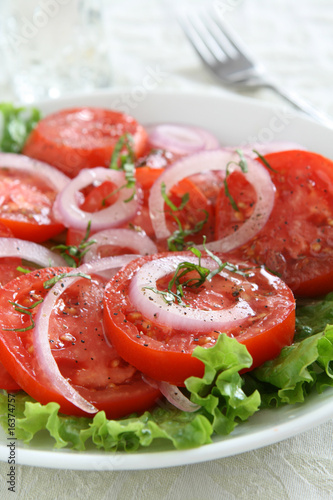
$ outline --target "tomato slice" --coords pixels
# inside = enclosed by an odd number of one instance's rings
[[[0,168],[0,222],[9,228],[14,236],[21,239],[33,241],[38,243],[46,241],[60,233],[65,228],[54,219],[52,211],[54,201],[58,192],[36,175],[8,168]]]
[[[134,140],[134,152],[138,158],[143,152],[146,146],[147,136],[145,129],[131,116],[111,110],[97,108],[83,107],[63,110],[50,115],[41,120],[28,138],[23,150],[26,155],[49,163],[65,173],[70,177],[75,177],[81,169],[102,166],[108,167],[116,143],[123,134],[128,133],[132,135]]]
[[[141,373],[120,358],[116,351],[106,339],[104,335],[102,317],[102,298],[105,284],[99,279],[81,279],[65,291],[52,314],[50,321],[49,339],[54,357],[61,372],[80,393],[84,397],[100,410],[104,410],[109,418],[119,418],[133,412],[141,412],[152,406],[159,396],[159,391],[143,381]],[[73,415],[83,415],[81,411],[44,384],[36,367],[36,359],[33,351],[32,328],[19,333],[18,328],[24,329],[31,325],[31,317],[18,311],[9,301],[29,307],[45,296],[47,292],[42,285],[45,281],[61,273],[69,271],[68,267],[38,270],[8,283],[0,292],[0,359],[11,375],[27,393],[43,404],[52,401],[58,402],[63,413]],[[38,310],[37,306],[31,310],[32,319]],[[5,328],[15,328],[7,332]]]
[[[296,150],[269,154],[265,157],[271,168],[270,173],[276,188],[276,194],[274,208],[267,223],[257,235],[231,254],[240,259],[266,265],[271,270],[279,275],[298,296],[316,296],[332,291],[333,267],[333,162],[319,154]],[[224,237],[240,225],[250,216],[255,198],[254,191],[241,172],[233,172],[227,180],[230,193],[240,209],[235,212],[222,187],[216,207],[216,220],[215,233],[216,239]]]
[[[221,331],[208,329],[201,326],[194,330],[184,327],[171,326],[168,318],[162,325],[158,320],[160,313],[154,314],[150,319],[134,306],[130,296],[131,281],[136,278],[139,270],[147,264],[144,273],[150,276],[149,265],[159,260],[166,259],[174,259],[180,256],[184,261],[194,254],[190,252],[173,252],[144,257],[131,262],[116,274],[107,285],[104,294],[104,320],[107,336],[123,358],[154,379],[163,380],[176,385],[183,385],[187,376],[203,376],[203,363],[192,356],[194,348],[198,345],[209,347],[214,345]],[[248,264],[239,264],[233,262],[243,274],[235,273],[233,278],[228,279],[223,275],[215,275],[211,281],[207,281],[198,288],[184,287],[183,299],[189,308],[185,307],[186,321],[190,320],[191,308],[195,311],[203,311],[204,323],[210,311],[221,311],[236,304],[245,297],[247,304],[255,312],[236,325],[232,324],[223,328],[224,332],[246,345],[253,358],[252,368],[260,365],[267,360],[275,358],[280,352],[283,346],[290,344],[293,340],[295,325],[295,302],[291,290],[278,278],[258,267],[249,269]],[[158,290],[166,290],[166,283],[172,278],[167,274],[158,280]],[[154,301],[155,291],[149,295],[149,300]],[[219,258],[225,262],[224,255],[218,254]],[[141,288],[133,292],[140,294]],[[171,304],[167,315],[171,314]]]

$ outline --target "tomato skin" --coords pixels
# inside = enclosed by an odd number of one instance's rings
[[[5,368],[1,362],[0,365],[0,389],[8,391],[8,392],[15,391],[15,392],[21,390],[21,388],[8,372]]]
[[[49,337],[53,354],[60,370],[78,391],[100,410],[104,410],[109,418],[119,418],[135,411],[142,411],[152,406],[160,394],[158,390],[145,383],[140,373],[120,359],[114,348],[105,342],[101,320],[102,315],[99,294],[95,286],[89,295],[90,280],[83,280],[83,284],[71,291],[52,314],[50,324]],[[22,388],[27,393],[43,404],[53,401],[60,404],[62,413],[80,416],[87,415],[43,382],[42,377],[36,366],[32,346],[32,329],[24,332],[5,331],[4,328],[21,327],[30,324],[30,319],[16,312],[8,301],[15,297],[19,304],[33,302],[47,293],[43,287],[44,281],[64,272],[70,272],[70,267],[38,270],[8,283],[0,292],[0,360],[8,371]],[[75,309],[81,300],[83,309]],[[35,316],[38,306],[31,310]],[[89,304],[94,304],[94,308],[89,311]],[[86,310],[85,315],[82,320],[83,311]]]
[[[23,154],[47,162],[62,171],[71,178],[75,177],[81,169],[101,166],[108,167],[116,143],[123,134],[128,133],[132,135],[134,140],[134,152],[138,158],[144,151],[147,141],[147,134],[144,128],[132,117],[119,112],[98,108],[83,107],[63,110],[47,116],[39,122],[28,138],[23,150]]]
[[[237,258],[266,266],[282,278],[298,297],[312,297],[325,294],[332,290],[333,262],[333,162],[319,154],[296,150],[268,154],[264,157],[273,170],[269,172],[276,187],[275,203],[271,214],[266,224],[257,235],[241,247],[229,254]],[[239,203],[239,212],[234,211],[222,188],[216,206],[215,238],[219,239],[229,234],[250,216],[255,199],[254,191],[240,172],[234,172],[228,179],[229,190],[236,203]]]
[[[61,233],[64,229],[63,225],[59,223],[49,224],[46,225],[42,224],[31,224],[24,222],[17,221],[5,219],[0,219],[1,221],[8,226],[8,227],[12,232],[14,236],[23,240],[32,241],[38,243],[42,243],[47,241]]]
[[[183,255],[185,260],[189,252],[173,252],[144,257],[133,261],[118,272],[116,276],[107,284],[104,295],[104,322],[107,335],[122,357],[152,378],[159,380],[163,380],[175,385],[184,385],[184,381],[191,376],[202,377],[204,368],[203,363],[191,355],[196,345],[207,347],[214,345],[219,332],[213,331],[209,333],[178,331],[167,326],[158,325],[142,316],[139,311],[134,310],[128,295],[130,283],[137,270],[150,261],[168,256]],[[253,301],[271,300],[266,298],[275,293],[277,298],[275,310],[272,304],[268,312],[269,316],[260,319],[258,327],[250,321],[239,334],[238,326],[225,332],[229,335],[235,336],[239,342],[245,344],[253,359],[252,369],[266,361],[275,358],[284,346],[290,345],[293,339],[295,328],[295,302],[292,292],[282,281],[275,277],[273,288],[265,282],[269,273],[259,270],[254,272],[256,276],[250,283],[256,283],[255,279],[263,286],[263,291],[254,296]],[[203,299],[206,300],[210,285],[204,290]],[[222,261],[224,256],[219,254]],[[217,293],[213,288],[213,295]]]

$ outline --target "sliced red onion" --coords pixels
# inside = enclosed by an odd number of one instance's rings
[[[90,220],[91,222],[91,231],[97,231],[113,227],[117,227],[125,223],[132,218],[136,214],[141,196],[141,192],[137,186],[134,198],[129,201],[133,193],[132,189],[126,188],[119,189],[126,184],[125,176],[124,172],[102,167],[97,167],[92,169],[84,169],[60,192],[56,199],[54,210],[54,214],[65,226],[77,229],[85,230]],[[113,205],[94,213],[87,212],[79,208],[79,201],[78,192],[82,189],[92,184],[100,183],[106,181],[111,181],[118,190],[118,199]]]
[[[150,289],[156,289],[158,280],[163,277],[169,274],[174,274],[177,268],[178,264],[185,261],[197,264],[198,260],[195,256],[169,255],[146,263],[138,270],[132,279],[129,289],[129,297],[133,305],[142,315],[156,324],[164,326],[166,323],[171,328],[193,332],[197,331],[202,332],[207,332],[215,330],[220,331],[224,331],[225,329],[238,324],[246,318],[255,314],[249,304],[239,296],[237,302],[231,307],[218,310],[203,310],[194,308],[190,306],[183,306],[175,302],[167,303],[162,295],[154,292]],[[237,277],[237,273],[231,273],[225,269],[218,273],[240,286],[241,282]],[[209,258],[204,258],[200,260],[202,266],[212,270],[217,269],[217,263],[213,260]]]
[[[225,173],[228,163],[230,173],[234,170],[239,167],[230,162],[239,162],[239,155],[221,149],[212,151],[204,151],[184,158],[177,161],[162,174],[156,181],[151,189],[149,200],[149,208],[151,220],[157,239],[164,239],[169,237],[171,233],[167,227],[164,209],[164,200],[161,194],[161,186],[164,182],[167,194],[173,186],[183,179],[194,174],[211,171],[220,171]],[[274,205],[275,189],[274,185],[266,168],[257,161],[247,157],[247,161],[248,171],[246,175],[247,180],[253,185],[257,195],[257,201],[251,216],[240,228],[230,235],[222,239],[206,244],[206,247],[213,251],[227,252],[239,247],[257,234],[267,222]]]
[[[99,410],[88,401],[81,396],[61,373],[51,351],[48,334],[50,317],[53,309],[57,301],[63,292],[71,285],[81,278],[68,276],[56,283],[45,297],[39,308],[35,321],[35,326],[33,332],[33,342],[34,350],[37,360],[37,364],[45,382],[47,383],[49,387],[60,394],[77,407],[88,413],[95,413]],[[112,269],[116,273],[118,269],[125,265],[138,256],[134,255],[110,257],[91,263],[85,264],[72,271],[72,274],[82,273],[89,274],[97,274],[104,271]]]
[[[29,241],[15,238],[4,238],[0,238],[0,257],[19,257],[43,267],[66,266],[65,260],[60,256],[43,246]]]
[[[48,164],[28,157],[28,156],[11,153],[0,153],[0,167],[5,168],[21,170],[42,177],[47,184],[53,187],[57,191],[61,191],[70,182],[70,178],[55,168]]]
[[[84,255],[83,262],[85,263],[93,260],[99,258],[98,251],[100,247],[108,245],[132,249],[136,254],[147,255],[157,253],[157,247],[149,237],[143,232],[139,232],[129,229],[115,228],[117,229],[109,229],[95,233],[92,238],[97,242],[91,246],[88,252]]]
[[[169,151],[175,154],[188,155],[203,150],[209,150],[219,148],[219,141],[213,134],[206,130],[199,127],[190,126],[186,125],[169,123],[164,123],[162,124],[153,124],[145,127],[149,136],[149,141],[152,147]]]
[[[193,412],[199,409],[201,406],[194,403],[182,393],[180,389],[176,386],[163,381],[158,383],[158,387],[161,392],[169,402],[179,409],[186,412]]]
[[[304,146],[297,143],[289,142],[279,142],[275,142],[259,143],[247,144],[243,146],[236,147],[228,146],[222,149],[230,152],[234,152],[238,149],[248,156],[254,159],[258,158],[258,155],[253,150],[257,151],[263,156],[272,153],[293,150],[307,150]]]

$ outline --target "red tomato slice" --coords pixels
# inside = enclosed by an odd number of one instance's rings
[[[263,264],[282,278],[298,296],[315,296],[327,293],[332,290],[333,270],[333,162],[317,154],[304,151],[287,151],[265,155],[266,160],[274,171],[269,171],[276,188],[276,196],[274,208],[267,223],[257,235],[231,254],[242,260]],[[230,193],[238,205],[239,211],[234,211],[222,188],[216,207],[216,239],[224,237],[245,221],[250,216],[255,198],[254,190],[240,172],[233,172],[227,180]]]
[[[46,161],[60,170],[70,177],[75,177],[81,169],[101,166],[108,167],[116,143],[123,134],[128,133],[132,135],[134,140],[134,151],[138,158],[146,148],[147,134],[143,127],[132,117],[119,112],[104,109],[83,107],[63,110],[50,115],[40,121],[29,137],[23,149],[23,154],[41,160]]]
[[[132,366],[122,360],[104,336],[102,318],[102,301],[104,285],[101,281],[81,279],[64,293],[51,317],[49,338],[52,348],[52,352],[61,372],[82,395],[100,410],[104,410],[109,418],[119,418],[136,411],[141,412],[150,407],[159,396],[159,391],[143,381],[141,374]],[[27,393],[43,404],[52,401],[59,402],[63,413],[73,415],[83,415],[81,411],[44,384],[35,367],[36,361],[33,350],[31,329],[23,332],[5,330],[5,328],[25,328],[31,324],[31,317],[18,311],[9,301],[13,301],[27,307],[45,296],[47,292],[43,287],[43,283],[54,276],[70,269],[64,268],[38,270],[8,283],[0,292],[0,359],[11,375]],[[35,316],[38,306],[30,311]]]
[[[130,283],[142,266],[152,261],[166,257],[182,256],[185,260],[194,254],[188,252],[176,252],[144,257],[133,261],[117,273],[106,286],[104,297],[104,321],[107,335],[122,357],[148,375],[158,380],[163,380],[176,385],[183,385],[186,378],[193,375],[201,377],[203,373],[203,363],[192,356],[194,348],[198,345],[209,347],[215,344],[220,331],[186,331],[170,327],[168,320],[162,325],[144,316],[133,305],[129,296]],[[234,337],[240,342],[245,344],[253,358],[253,368],[278,355],[283,346],[290,344],[293,340],[295,325],[295,303],[292,292],[280,279],[269,274],[261,268],[252,268],[248,278],[237,273],[238,284],[218,274],[196,289],[185,287],[183,300],[190,306],[197,310],[207,311],[221,309],[234,305],[240,300],[240,296],[248,290],[247,302],[256,314],[246,318],[241,323],[223,330],[227,334]],[[159,290],[164,290],[172,276],[168,275],[157,282]],[[239,269],[249,269],[247,264],[238,264]],[[225,261],[224,256],[220,254],[220,259]],[[185,313],[190,315],[190,309]]]
[[[57,192],[39,177],[26,172],[5,168],[0,168],[0,222],[9,228],[14,236],[21,239],[33,241],[38,243],[46,241],[58,234],[64,229],[63,225],[55,221],[52,212],[53,205]]]

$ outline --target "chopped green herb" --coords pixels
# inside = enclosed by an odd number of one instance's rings
[[[167,240],[168,249],[171,251],[179,251],[184,250],[185,247],[192,246],[194,242],[185,242],[185,238],[189,236],[193,235],[201,231],[204,225],[208,219],[208,212],[205,210],[202,211],[205,213],[205,218],[202,220],[196,223],[194,227],[190,229],[183,229],[182,224],[179,219],[175,214],[171,213],[172,217],[177,222],[178,227]],[[173,213],[174,212],[181,210],[185,207],[188,202],[190,198],[188,193],[186,193],[182,196],[180,205],[178,207],[171,201],[166,192],[166,188],[165,183],[162,182],[161,187],[161,193],[164,200]]]
[[[277,170],[276,170],[272,167],[271,166],[264,156],[259,153],[258,151],[253,149],[253,151],[259,158],[269,170],[275,173],[278,173]]]
[[[225,193],[229,200],[232,206],[232,207],[235,211],[239,211],[239,209],[229,190],[227,179],[230,173],[230,169],[229,168],[232,164],[236,165],[240,167],[243,173],[247,173],[248,172],[248,168],[247,163],[242,151],[238,149],[236,151],[240,158],[239,162],[232,161],[228,162],[227,166],[226,167],[226,174],[224,180],[224,185]]]
[[[23,266],[19,266],[15,269],[19,272],[21,272],[25,274],[29,274],[31,271],[31,270],[21,267]]]
[[[170,208],[173,212],[174,211],[182,210],[188,202],[189,200],[189,193],[185,193],[181,198],[181,202],[179,206],[178,207],[171,201],[166,192],[166,187],[164,182],[162,182],[161,185],[161,193],[163,198],[165,202]]]
[[[15,310],[16,311],[23,314],[30,316],[31,323],[28,327],[22,328],[3,328],[4,332],[5,331],[25,332],[30,330],[35,327],[35,323],[32,317],[31,309],[33,309],[41,303],[43,302],[43,299],[41,299],[30,306],[23,306],[16,302],[10,301],[8,302],[13,305]]]
[[[135,164],[135,154],[133,148],[133,136],[127,133],[120,137],[116,144],[111,158],[110,167],[111,169],[124,171],[126,183],[109,194],[102,200],[102,205],[106,206],[106,200],[124,188],[132,189],[132,193],[130,197],[124,201],[125,203],[131,201],[134,197],[136,193]]]
[[[205,214],[205,218],[202,220],[196,223],[194,227],[190,229],[183,229],[182,225],[180,221],[177,217],[173,215],[173,217],[176,222],[178,227],[167,240],[168,249],[171,251],[179,251],[184,250],[185,247],[193,246],[193,242],[186,242],[185,238],[193,235],[200,232],[208,219],[208,212],[204,210],[203,211]]]
[[[190,287],[197,288],[201,286],[206,280],[210,281],[213,277],[224,269],[229,263],[222,263],[220,259],[211,252],[207,252],[208,254],[218,265],[217,269],[211,271],[207,268],[201,265],[202,254],[200,250],[192,246],[189,250],[198,258],[198,264],[186,261],[179,263],[172,278],[168,284],[167,290],[161,291],[153,287],[144,287],[150,290],[157,294],[162,295],[165,301],[170,304],[176,301],[179,305],[186,306],[182,299],[184,295],[183,287]],[[194,270],[198,275],[182,282],[181,281],[186,275]],[[176,288],[176,293],[171,289],[174,287]]]
[[[64,278],[69,277],[69,278],[74,277],[78,277],[85,278],[91,280],[91,276],[81,272],[77,272],[79,273],[62,273],[48,280],[43,283],[43,287],[46,289],[50,289],[51,288],[59,281]]]
[[[62,244],[52,247],[51,250],[60,250],[60,254],[65,260],[68,265],[72,267],[77,267],[81,264],[82,260],[85,255],[89,250],[92,245],[96,243],[95,239],[89,239],[91,228],[91,221],[89,221],[87,227],[86,234],[78,246],[72,245],[66,245]]]

